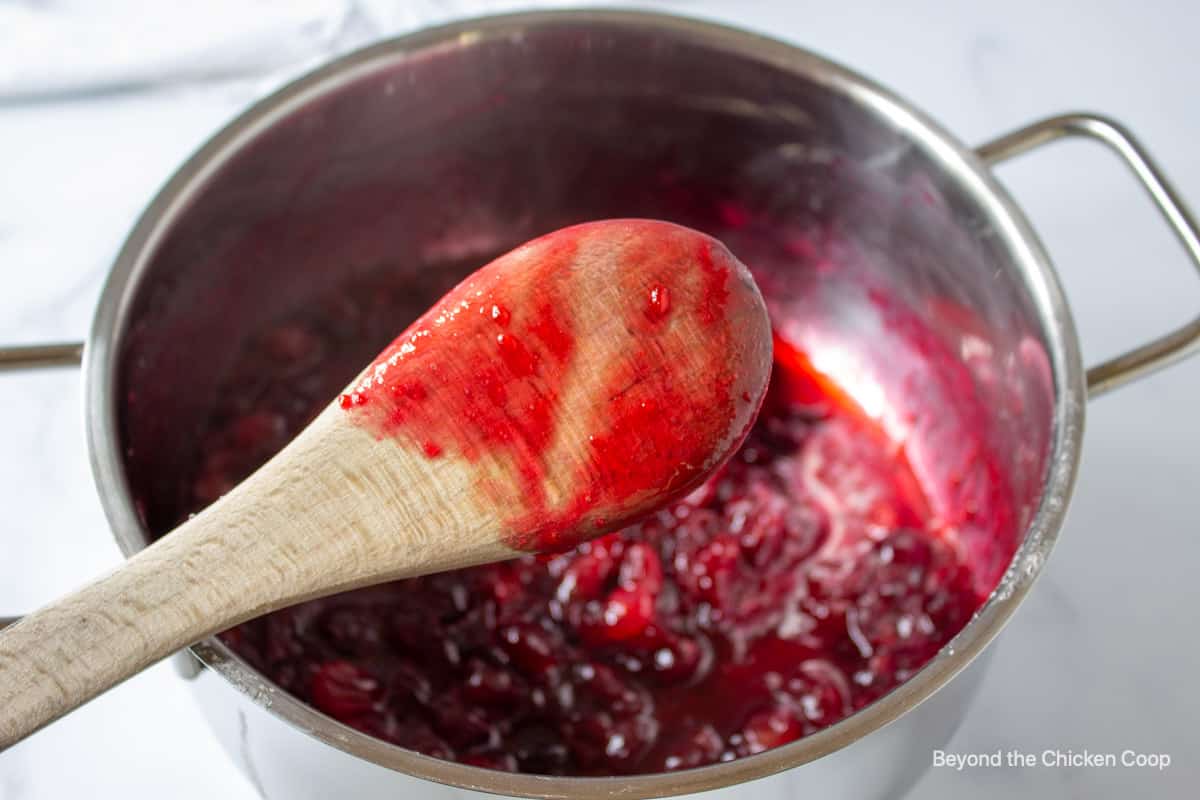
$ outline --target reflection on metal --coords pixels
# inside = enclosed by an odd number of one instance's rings
[[[1076,113],[1046,119],[998,138],[978,148],[977,153],[988,164],[993,165],[1053,141],[1067,137],[1086,137],[1102,142],[1121,157],[1141,183],[1187,252],[1196,268],[1200,272],[1200,227],[1182,199],[1149,155],[1131,133],[1118,123],[1102,116],[1084,113]],[[1089,368],[1087,375],[1089,396],[1094,397],[1183,359],[1200,351],[1200,316],[1185,325],[1157,339]]]

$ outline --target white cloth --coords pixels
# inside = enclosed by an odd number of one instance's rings
[[[457,18],[509,10],[575,5],[569,0],[251,0],[206,0],[196,3],[165,0],[0,0],[0,101],[14,101],[223,78],[295,74],[313,64],[377,38]]]

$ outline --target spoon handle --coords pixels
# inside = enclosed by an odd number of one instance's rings
[[[0,748],[7,747],[167,655],[246,616],[247,604],[264,603],[265,594],[255,587],[254,554],[239,553],[238,536],[215,536],[202,525],[167,537],[139,553],[115,571],[16,622],[0,635]]]
[[[8,746],[170,654],[213,633],[283,606],[369,584],[513,556],[513,550],[498,542],[494,525],[453,490],[468,491],[469,479],[449,462],[433,468],[399,450],[394,442],[374,438],[345,423],[345,414],[332,405],[282,452],[220,500],[102,578],[0,630],[0,750]],[[432,482],[441,487],[439,493],[421,489]]]

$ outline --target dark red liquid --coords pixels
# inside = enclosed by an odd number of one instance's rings
[[[983,600],[976,563],[931,506],[905,455],[800,353],[779,340],[770,396],[740,453],[701,488],[651,519],[567,552],[398,582],[308,603],[252,621],[222,635],[239,654],[289,692],[354,728],[429,755],[500,769],[551,774],[600,775],[680,769],[754,754],[826,727],[875,700],[911,676],[963,626]],[[212,417],[191,491],[193,510],[212,501],[285,444],[372,354],[362,348],[400,320],[416,318],[427,300],[380,274],[313,301],[310,309],[265,331],[241,353]],[[648,293],[645,310],[649,322],[671,310],[671,295]],[[968,499],[977,515],[1010,513],[988,507],[986,488],[971,486]],[[445,442],[431,437],[425,452],[437,458]]]

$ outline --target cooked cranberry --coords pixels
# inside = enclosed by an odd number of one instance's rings
[[[561,774],[570,766],[571,756],[558,729],[542,724],[534,724],[516,730],[506,743],[518,762],[522,771],[541,774]]]
[[[563,734],[576,762],[585,769],[601,769],[605,771],[627,772],[634,768],[651,747],[657,736],[659,723],[653,715],[641,713],[625,716],[598,709],[583,713],[572,714],[563,727]]]
[[[662,761],[661,768],[668,771],[692,768],[716,762],[720,757],[725,745],[724,739],[710,724],[701,724],[694,730],[684,734],[672,747]]]
[[[387,684],[389,692],[389,704],[395,707],[426,708],[430,706],[434,698],[432,683],[422,669],[408,661],[400,661],[392,666],[390,679]]]
[[[653,704],[647,692],[631,680],[624,678],[614,669],[603,663],[583,663],[575,666],[570,674],[580,700],[580,706],[586,710],[607,709],[622,717],[632,716],[642,712]]]
[[[453,692],[442,698],[433,707],[435,726],[445,739],[457,748],[484,743],[498,744],[498,737],[486,712],[473,706],[467,699],[464,692]]]
[[[796,708],[789,706],[777,705],[768,709],[757,712],[750,717],[741,733],[738,755],[752,755],[798,739],[804,732],[803,720]]]
[[[797,371],[785,349],[763,411],[739,453],[689,496],[641,522],[571,550],[392,583],[287,608],[222,634],[229,646],[286,690],[362,732],[420,753],[491,769],[532,773],[602,775],[691,768],[765,751],[835,723],[895,687],[926,663],[967,621],[981,602],[972,568],[953,536],[931,521],[905,461],[838,396],[823,396],[823,383]],[[393,334],[397,321],[423,311],[422,292],[450,288],[446,285],[411,286],[382,271],[322,297],[309,315],[280,321],[239,355],[201,442],[180,517],[224,495],[295,434]]]
[[[674,634],[665,633],[653,645],[648,657],[649,671],[654,677],[657,684],[664,685],[675,683],[695,683],[706,675],[712,659],[711,646],[706,638],[701,635],[691,638]]]
[[[463,686],[464,696],[470,703],[487,706],[519,707],[528,698],[528,686],[512,672],[492,665],[475,658],[469,665]]]
[[[624,551],[619,572],[619,587],[627,591],[641,591],[651,596],[656,596],[663,586],[663,572],[658,553],[646,543],[635,542],[627,546]]]
[[[796,703],[801,714],[806,721],[806,733],[826,727],[838,721],[849,714],[851,709],[850,697],[851,691],[849,681],[839,668],[828,661],[820,659],[811,659],[800,663],[782,688]]]
[[[507,608],[515,604],[525,591],[518,572],[512,569],[507,565],[498,565],[486,570],[482,573],[486,587],[491,597],[500,608]]]
[[[525,673],[536,676],[558,665],[553,638],[546,630],[536,625],[527,623],[505,627],[499,633],[501,646],[515,665]]]
[[[313,702],[319,708],[334,717],[345,721],[372,709],[381,692],[378,681],[362,669],[347,661],[332,661],[321,665],[313,676],[311,688]]]
[[[556,599],[562,603],[585,601],[598,597],[609,578],[618,565],[617,561],[624,550],[624,543],[616,533],[579,546],[574,556],[559,560],[567,565],[561,570],[562,576],[556,590]]]

